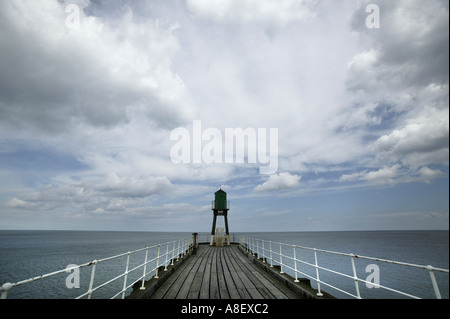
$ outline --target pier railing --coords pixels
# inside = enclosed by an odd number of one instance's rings
[[[126,291],[140,281],[141,286],[140,289],[144,289],[145,279],[153,276],[158,279],[159,271],[167,271],[169,265],[174,265],[175,262],[185,257],[193,247],[193,238],[185,238],[150,246],[105,258],[91,261],[80,265],[74,265],[61,270],[30,278],[13,283],[5,283],[0,287],[1,295],[1,299],[6,299],[10,290],[16,287],[25,285],[34,282],[44,280],[47,278],[56,276],[60,274],[74,271],[78,271],[82,268],[86,268],[91,267],[91,270],[88,290],[82,294],[76,297],[76,299],[86,298],[90,299],[93,293],[102,288],[118,281],[122,280],[122,288],[109,298],[113,299],[118,297],[125,298]],[[116,262],[118,259],[127,257],[124,269],[122,273],[94,286],[94,281],[97,277],[102,265],[109,262]],[[141,259],[145,253],[143,260],[138,261],[138,265],[131,264],[131,258],[137,256]],[[131,273],[137,273],[133,277],[138,279],[130,280]]]
[[[268,264],[272,267],[276,265],[280,267],[280,273],[287,273],[292,274],[295,282],[299,282],[299,275],[303,276],[316,283],[318,296],[322,296],[321,287],[323,285],[333,289],[353,298],[362,299],[360,288],[360,284],[365,284],[367,288],[373,288],[382,289],[393,293],[398,296],[418,299],[422,299],[414,294],[380,284],[380,276],[375,273],[379,268],[378,264],[382,263],[387,265],[404,266],[415,269],[422,270],[422,276],[428,276],[436,299],[442,298],[438,283],[435,273],[441,273],[445,274],[447,284],[449,279],[448,274],[450,270],[430,266],[420,265],[384,259],[363,256],[350,253],[344,253],[300,246],[241,236],[240,241],[240,245],[250,254]],[[366,272],[369,268],[370,275],[364,278],[364,276],[358,276],[355,264],[356,259],[372,263],[376,262],[377,264],[371,264],[366,267]],[[354,285],[343,285],[339,288],[337,284],[342,284],[346,281],[353,281]],[[345,261],[346,258],[349,267],[337,266]],[[339,280],[329,280],[332,276],[337,276]],[[393,278],[398,282],[402,282],[403,278]],[[341,270],[345,268],[352,271],[347,273]],[[339,256],[342,260],[338,261],[332,260]],[[320,264],[318,255],[324,260]],[[327,281],[323,280],[323,277],[327,277]],[[334,265],[334,269],[330,268]]]

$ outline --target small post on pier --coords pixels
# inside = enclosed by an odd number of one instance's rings
[[[227,216],[228,216],[229,205],[229,201],[227,201],[226,192],[220,189],[215,193],[215,199],[212,203],[213,217],[213,222],[211,236],[210,246],[213,246],[215,242],[217,216],[224,216],[225,225],[226,239],[227,246],[230,246],[230,240],[228,222]]]
[[[193,236],[193,247],[196,248],[198,247],[198,233],[194,233],[192,234]]]
[[[192,253],[195,254],[196,254],[196,253],[198,246],[198,233],[194,233],[192,234],[193,236]]]

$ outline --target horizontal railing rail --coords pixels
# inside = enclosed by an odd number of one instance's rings
[[[67,268],[42,275],[30,278],[13,283],[5,283],[0,287],[1,295],[1,299],[6,299],[10,290],[16,287],[25,285],[33,282],[38,281],[61,274],[81,269],[87,267],[92,267],[89,282],[89,286],[86,292],[76,297],[76,299],[87,298],[89,300],[94,292],[122,278],[123,282],[122,289],[113,295],[111,300],[119,296],[124,300],[126,291],[137,283],[142,281],[140,289],[145,289],[145,279],[154,273],[154,278],[158,278],[160,268],[164,266],[164,271],[167,271],[169,265],[174,265],[174,262],[186,256],[193,249],[193,238],[186,238],[153,245],[113,256],[91,261],[86,263]],[[94,286],[94,281],[96,277],[97,269],[97,265],[112,261],[126,256],[126,262],[124,272],[100,284]],[[145,256],[142,262],[130,269],[130,262],[131,256],[140,252],[145,252]],[[128,281],[129,274],[138,270],[142,268],[142,275],[130,283]]]
[[[299,282],[298,276],[302,275],[309,279],[314,281],[317,285],[317,296],[323,296],[320,285],[324,285],[351,297],[359,299],[362,299],[360,291],[359,283],[364,283],[369,287],[380,288],[409,298],[422,299],[418,296],[386,286],[376,282],[358,277],[355,264],[355,259],[367,260],[376,262],[409,267],[425,270],[429,273],[431,283],[436,299],[442,298],[438,283],[436,279],[435,272],[447,274],[447,283],[449,270],[435,267],[377,258],[358,255],[350,253],[344,253],[289,244],[241,236],[239,243],[247,253],[251,254],[265,263],[270,263],[270,267],[274,267],[274,261],[280,268],[280,273],[284,273],[284,270],[289,269],[294,276],[294,282]],[[339,270],[327,268],[324,264],[319,265],[318,258],[318,253],[325,254],[331,256],[339,256],[348,257],[350,261],[352,271],[351,275],[343,273]],[[354,293],[320,279],[320,273],[321,271],[354,281]],[[314,257],[309,261],[297,258],[297,251],[311,251]],[[303,265],[311,268],[312,273],[307,273],[299,268]]]

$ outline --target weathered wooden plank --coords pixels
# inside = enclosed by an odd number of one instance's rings
[[[235,255],[232,251],[237,248],[235,247],[230,247],[229,256],[230,257],[230,261],[232,264],[237,274],[250,295],[251,295],[252,299],[263,299],[263,297],[249,277],[252,274],[248,272],[247,273],[246,269],[239,260],[239,259],[235,257]]]
[[[189,299],[199,299],[199,297],[201,285],[203,274],[203,272],[196,272],[194,279],[186,298]]]
[[[224,276],[224,272],[222,266],[223,251],[223,247],[219,247],[217,257],[217,266],[216,264],[217,269],[217,273],[219,289],[220,297],[222,299],[230,299],[230,295],[228,290],[227,287],[226,281]]]
[[[212,257],[211,267],[210,284],[210,293],[209,298],[212,299],[220,299],[219,285],[218,276],[217,266],[218,250],[221,248],[219,247],[215,249],[214,250]]]
[[[247,277],[255,287],[255,288],[259,289],[264,288],[264,284],[260,281],[260,277],[256,277],[255,274],[252,273],[247,266],[248,262],[240,258],[241,256],[237,255],[240,253],[234,249],[231,252],[230,251],[231,255],[234,259],[235,265],[239,266],[241,270]]]
[[[211,253],[211,249],[210,248],[205,246],[205,250],[202,251],[203,253],[201,257],[198,257],[202,260],[198,268],[195,272],[194,278],[191,285],[189,292],[187,296],[188,299],[198,299],[199,297],[203,279],[203,274],[205,270],[205,266],[210,253]],[[194,269],[190,272],[194,273]]]
[[[214,247],[209,247],[209,255],[207,259],[206,257],[206,263],[204,267],[203,277],[200,292],[200,299],[209,299],[210,285],[211,268],[212,260],[212,252],[214,251]]]
[[[238,248],[232,251],[235,256],[248,271],[252,273],[251,279],[255,280],[255,278],[258,282],[253,281],[256,287],[257,287],[261,294],[263,294],[265,298],[270,298],[266,294],[268,291],[272,296],[272,298],[282,299],[289,298],[298,298],[298,295],[291,291],[290,289],[268,274],[259,270],[253,263],[249,263],[247,258]]]
[[[200,298],[200,292],[202,288],[202,284],[204,275],[205,267],[207,263],[209,256],[211,252],[210,247],[207,247],[203,252],[202,256],[202,260],[198,268],[199,269],[192,269],[191,271],[191,275],[194,275],[194,279],[190,288],[188,298],[196,299]]]
[[[186,270],[186,279],[179,288],[175,284],[173,287],[173,294],[175,294],[177,299],[185,299],[189,296],[187,295],[192,292],[192,298],[194,298],[196,292],[197,294],[200,290],[200,285],[197,289],[197,285],[194,285],[195,278],[197,273],[201,267],[201,265],[208,257],[207,253],[205,255],[197,259],[197,261],[190,270]],[[178,292],[174,290],[179,289]]]
[[[241,259],[238,252],[235,247],[230,253],[234,259],[235,264],[240,268],[242,273],[246,278],[243,282],[248,288],[250,292],[254,298],[262,299],[273,299],[276,297],[269,292],[261,281],[261,277],[254,274],[249,270],[248,265],[248,261]]]
[[[220,259],[224,278],[229,296],[232,299],[239,299],[241,298],[237,288],[232,277],[226,261],[225,255],[226,253],[225,248],[221,248],[220,253],[221,258]]]
[[[166,293],[163,298],[166,299],[173,299],[180,298],[182,297],[178,297],[178,295],[181,289],[185,284],[189,286],[190,286],[190,282],[192,281],[192,277],[188,275],[191,273],[192,268],[197,266],[196,265],[202,260],[194,259],[192,257],[193,263],[190,263],[189,267],[186,267],[181,273],[179,277],[171,286]]]
[[[229,253],[232,248],[231,247],[227,247],[224,254],[224,259],[226,263],[237,290],[239,294],[242,299],[252,299],[252,296],[243,282],[241,277],[238,273],[231,259],[230,253]]]
[[[192,256],[172,274],[150,298],[162,298],[173,299],[177,298],[190,299],[213,299],[217,298],[228,299],[297,298],[300,297],[282,284],[277,279],[255,265],[251,259],[247,258],[238,246],[234,245],[230,247],[211,247],[207,245],[200,245],[196,254]]]
[[[190,258],[190,259],[183,263],[179,269],[171,276],[166,281],[151,297],[153,299],[163,299],[166,294],[174,283],[181,280],[184,280],[184,278],[180,277],[184,272],[185,269],[190,269],[192,266],[197,261],[194,259]]]
[[[200,262],[198,268],[194,269],[194,267],[191,271],[191,275],[195,273],[193,280],[190,286],[186,286],[186,289],[188,289],[188,292],[186,296],[185,293],[180,294],[180,297],[184,297],[185,295],[187,299],[199,299],[203,279],[204,271],[207,261],[211,252],[211,251],[210,247],[205,246],[205,250],[202,251],[201,260],[201,264]]]

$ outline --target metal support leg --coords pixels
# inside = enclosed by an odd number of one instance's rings
[[[230,246],[230,240],[229,231],[228,224],[227,213],[225,213],[224,216],[225,222],[226,234],[227,242],[227,246]]]
[[[213,246],[214,244],[215,230],[217,217],[217,213],[215,211],[214,214],[212,229],[211,236],[210,246]]]

